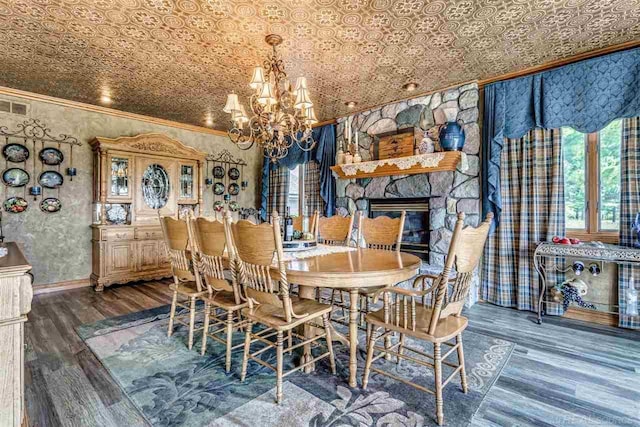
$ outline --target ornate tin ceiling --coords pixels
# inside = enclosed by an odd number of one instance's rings
[[[270,32],[285,37],[281,50],[290,77],[306,75],[320,121],[348,113],[344,101],[356,100],[359,109],[408,97],[401,88],[406,82],[417,81],[419,93],[442,88],[461,82],[487,78],[640,37],[640,0],[271,0],[0,0],[0,42],[3,46],[0,85],[93,104],[106,92],[113,100],[113,108],[202,126],[208,113],[213,117],[215,128],[226,129],[228,116],[221,111],[228,93],[235,89],[247,97],[251,68],[261,63],[268,50],[263,37]]]

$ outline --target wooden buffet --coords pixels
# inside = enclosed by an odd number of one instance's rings
[[[26,409],[24,401],[24,366],[25,362],[24,353],[24,324],[31,309],[32,291],[31,277],[26,273],[32,268],[14,241],[0,245],[8,250],[8,254],[0,258],[0,426],[13,426],[28,425],[26,418]]]
[[[157,214],[177,216],[186,209],[197,210],[202,203],[203,194],[205,154],[178,141],[161,134],[143,134],[137,136],[112,139],[99,137],[90,142],[94,153],[94,205],[95,215],[92,227],[92,246],[93,250],[91,282],[97,292],[112,284],[169,277],[171,273]]]

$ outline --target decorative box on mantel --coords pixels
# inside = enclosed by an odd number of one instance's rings
[[[392,158],[372,161],[338,165],[331,167],[337,178],[344,179],[364,178],[399,175],[408,175],[447,171],[455,171],[459,161],[461,164],[461,170],[464,171],[468,168],[466,154],[458,151],[447,151],[396,158]]]

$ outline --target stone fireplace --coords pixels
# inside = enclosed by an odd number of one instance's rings
[[[422,204],[421,211],[412,212],[406,227],[414,228],[406,234],[407,241],[402,248],[418,255],[424,260],[425,268],[437,269],[443,266],[458,213],[463,211],[466,215],[466,224],[477,225],[480,221],[480,173],[479,166],[480,136],[478,121],[479,114],[478,103],[479,97],[477,84],[473,83],[463,86],[387,105],[355,114],[352,123],[352,134],[358,132],[358,150],[364,162],[370,159],[370,148],[380,134],[387,134],[413,128],[416,136],[437,132],[438,126],[445,122],[444,110],[457,109],[457,119],[463,123],[466,139],[463,151],[467,157],[468,167],[464,172],[459,165],[457,171],[409,175],[400,175],[353,179],[337,179],[336,184],[336,212],[341,215],[349,215],[359,211],[368,216],[386,214],[397,217],[403,205],[409,211],[407,204]],[[344,148],[344,129],[346,117],[338,120],[337,131],[337,145]],[[477,291],[472,291],[469,303],[477,301]]]
[[[409,198],[405,199],[369,199],[369,217],[374,218],[380,216],[385,216],[396,218],[400,216],[402,211],[406,212],[401,246],[401,250],[411,253],[428,262],[430,229],[429,224],[429,206],[428,199],[422,198]]]

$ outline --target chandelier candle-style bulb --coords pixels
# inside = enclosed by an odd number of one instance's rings
[[[226,113],[233,113],[233,111],[236,111],[240,109],[239,107],[239,103],[237,94],[233,93],[232,93],[228,95],[226,104],[223,110]]]
[[[257,100],[260,104],[265,105],[271,105],[275,99],[273,92],[273,85],[270,83],[266,83],[262,86],[262,90]]]
[[[295,100],[294,108],[298,109],[303,110],[312,106],[313,106],[313,104],[309,98],[308,96],[307,89],[303,87],[300,87],[297,91],[296,102]]]
[[[318,122],[315,113],[313,106],[306,108],[306,120],[307,124],[312,125]]]
[[[263,85],[265,82],[264,69],[261,67],[256,67],[253,72],[252,80],[249,84],[250,87],[255,90],[261,89]]]

